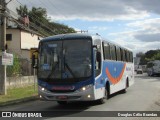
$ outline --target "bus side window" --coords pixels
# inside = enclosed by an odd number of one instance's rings
[[[129,51],[127,51],[127,62],[130,62]]]
[[[129,52],[129,62],[132,62],[132,59],[131,52]]]
[[[133,54],[134,53],[130,52],[130,57],[131,61],[129,62],[133,62]]]
[[[110,54],[111,52],[111,58],[112,60],[116,60],[116,49],[114,45],[110,45],[111,47],[110,51],[111,50]]]
[[[96,60],[98,63],[98,69],[101,69],[101,54],[98,50],[96,54],[98,54],[96,56]]]
[[[126,61],[126,54],[124,48],[123,51],[123,61]]]
[[[131,51],[131,55],[132,61],[133,63],[133,53]]]
[[[103,41],[103,49],[104,53],[103,51],[105,61],[106,59],[110,60],[111,59],[110,52],[110,47],[108,43],[104,43]]]
[[[127,51],[125,49],[125,61],[128,62]]]
[[[123,49],[121,47],[120,49],[121,61],[124,61]]]
[[[121,51],[119,47],[117,45],[116,49],[117,59],[117,61],[121,61]]]

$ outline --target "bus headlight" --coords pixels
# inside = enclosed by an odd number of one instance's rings
[[[84,86],[77,91],[81,91],[79,92],[84,91],[85,91],[93,86],[92,85],[91,83],[90,85]]]
[[[42,87],[39,86],[39,89],[44,92],[48,92],[48,90],[46,88]]]

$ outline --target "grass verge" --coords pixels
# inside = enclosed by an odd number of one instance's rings
[[[37,91],[37,86],[35,91],[34,89],[34,85],[30,86],[27,86],[19,88],[15,88],[9,89],[7,91],[7,95],[0,95],[0,104],[3,103],[10,101],[13,101],[19,99],[30,97],[36,96],[38,94]]]

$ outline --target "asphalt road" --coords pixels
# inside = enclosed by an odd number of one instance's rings
[[[120,92],[113,95],[112,96],[109,100],[107,100],[105,104],[100,105],[96,102],[81,102],[69,103],[68,105],[64,106],[58,105],[56,102],[52,101],[36,101],[24,103],[16,105],[9,106],[3,107],[0,108],[0,111],[62,111],[76,111],[74,112],[76,113],[72,112],[72,114],[75,114],[79,113],[83,111],[160,111],[160,77],[149,77],[145,74],[141,75],[135,75],[135,81],[134,85],[127,89],[127,93],[120,93]],[[64,118],[66,116],[65,112],[63,114],[59,115]],[[67,119],[66,117],[65,120]],[[68,120],[70,119],[69,117]]]

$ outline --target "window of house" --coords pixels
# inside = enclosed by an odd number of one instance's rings
[[[12,34],[6,34],[6,41],[12,41]]]

